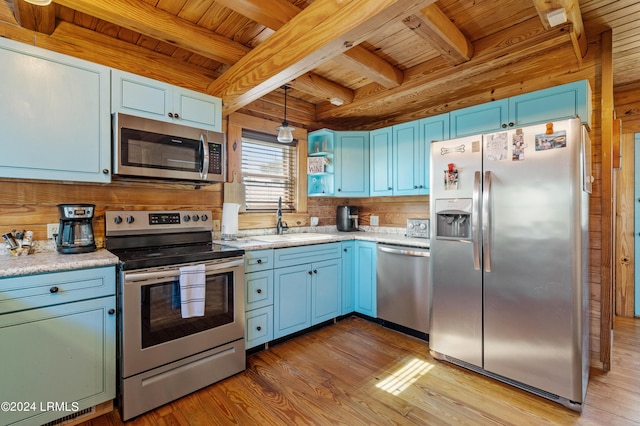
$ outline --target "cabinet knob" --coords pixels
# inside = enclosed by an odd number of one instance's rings
[[[115,309],[112,308],[108,310],[108,314],[110,315],[114,315],[115,313]]]
[[[341,188],[338,188],[338,192],[342,191],[341,190]]]
[[[170,118],[173,118],[173,113],[171,112],[169,112],[168,115]]]
[[[175,113],[174,116],[177,120],[178,119],[180,118],[178,113]]]
[[[502,128],[506,128],[507,126],[507,124],[502,124],[501,126]]]
[[[258,294],[261,294],[262,292],[262,290],[260,289],[258,289],[256,290]]]
[[[392,190],[393,188],[392,187],[388,187],[388,190]]]
[[[308,274],[311,275],[312,275],[313,272],[312,271],[308,271]]]
[[[348,252],[347,251],[346,247],[345,249],[343,249],[344,252]]]
[[[257,262],[259,264],[263,263],[262,262],[262,259],[258,259]]]
[[[317,274],[318,272],[315,268],[313,271],[314,274]]]
[[[106,175],[108,175],[110,171],[108,170],[110,169],[105,169],[107,168],[103,169],[102,173]]]
[[[54,293],[55,293],[59,292],[59,288],[56,286],[52,286],[54,287],[51,287],[49,291],[53,294]]]
[[[509,127],[514,127],[515,125],[515,123],[514,122],[510,122],[509,125]]]
[[[257,326],[256,329],[257,331],[261,331],[262,329],[262,327],[261,326]]]

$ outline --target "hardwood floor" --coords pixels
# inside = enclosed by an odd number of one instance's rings
[[[127,425],[396,425],[496,424],[539,425],[544,424],[609,425],[640,425],[640,319],[616,318],[612,370],[607,373],[592,371],[583,413],[578,414],[550,401],[446,363],[434,360],[429,354],[427,343],[356,317],[352,317],[248,356],[246,371],[133,419]],[[122,425],[118,413],[113,412],[83,424],[87,426]]]

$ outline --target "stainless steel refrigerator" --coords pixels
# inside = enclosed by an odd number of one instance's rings
[[[592,183],[590,140],[578,117],[568,120],[431,143],[431,260],[432,298],[429,345],[433,356],[484,374],[558,402],[580,412],[586,391],[589,365],[588,213],[588,199]]]

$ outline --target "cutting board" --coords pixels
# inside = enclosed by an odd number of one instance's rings
[[[240,205],[240,211],[243,212],[245,211],[246,200],[245,195],[245,185],[239,182],[237,178],[237,172],[233,171],[233,178],[231,182],[224,182],[224,202],[236,203]]]

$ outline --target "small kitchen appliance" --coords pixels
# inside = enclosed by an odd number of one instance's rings
[[[338,231],[349,232],[358,231],[358,207],[354,206],[338,206],[337,209],[336,223]]]
[[[430,230],[430,219],[419,219],[411,218],[407,220],[406,236],[413,238],[423,238],[428,239]]]
[[[92,252],[96,250],[92,222],[94,214],[95,205],[91,204],[60,204],[58,207],[60,215],[59,232],[56,238],[57,251],[64,254],[71,254]]]

